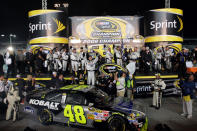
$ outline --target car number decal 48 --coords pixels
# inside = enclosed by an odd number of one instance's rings
[[[64,111],[64,116],[69,118],[69,121],[72,122],[76,122],[80,124],[86,124],[87,122],[86,118],[84,114],[84,110],[82,106],[78,106],[78,105],[73,106],[73,110],[72,111],[72,106],[70,105],[66,105]],[[73,113],[74,110],[74,115]]]

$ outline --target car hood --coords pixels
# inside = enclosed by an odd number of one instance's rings
[[[126,114],[130,114],[132,111],[133,106],[133,102],[129,99],[125,97],[119,97],[115,98],[111,103],[111,106],[112,110],[124,113]]]

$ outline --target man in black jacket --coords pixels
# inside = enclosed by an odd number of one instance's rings
[[[66,85],[67,83],[63,76],[63,74],[60,74],[59,77],[56,82],[56,88],[60,88]]]
[[[0,54],[0,75],[4,74],[3,73],[3,71],[4,59],[2,54]]]
[[[27,65],[26,64],[27,68],[28,74],[32,74],[30,73],[34,72],[34,56],[32,52],[32,49],[30,49],[26,54],[25,60]]]

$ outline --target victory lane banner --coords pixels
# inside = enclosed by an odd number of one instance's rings
[[[49,43],[68,43],[68,39],[66,38],[67,34],[66,35],[67,30],[66,21],[67,20],[65,16],[66,16],[64,12],[59,10],[33,10],[28,13],[29,19],[29,40],[30,38],[29,44]]]
[[[157,9],[148,11],[145,16],[144,21],[145,40],[146,43],[153,42],[171,41],[178,42],[182,42],[183,40],[182,36],[183,34],[183,11],[179,9],[171,8],[165,8],[163,9]]]

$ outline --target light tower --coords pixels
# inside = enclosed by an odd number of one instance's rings
[[[47,10],[47,0],[42,0],[42,8],[43,10]]]
[[[170,8],[170,0],[165,0],[165,8]]]

